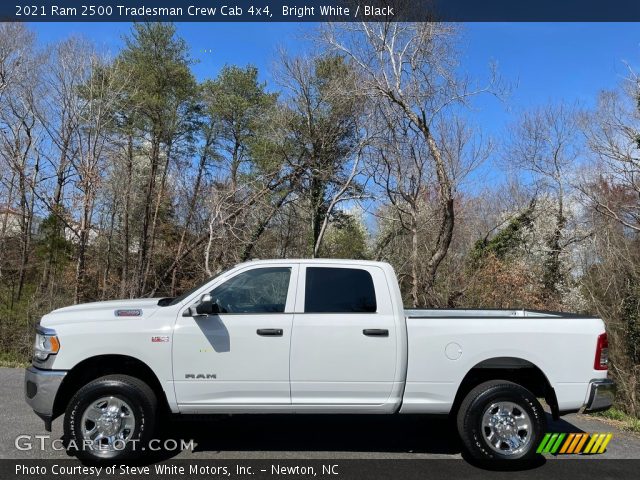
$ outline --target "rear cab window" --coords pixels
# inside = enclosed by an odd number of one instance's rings
[[[354,268],[324,267],[306,267],[306,281],[304,309],[305,313],[373,313],[377,311],[377,304],[374,283],[371,275],[367,270]]]

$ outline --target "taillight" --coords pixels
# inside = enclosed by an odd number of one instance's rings
[[[594,367],[595,370],[608,370],[608,341],[607,334],[603,333],[598,336],[595,356]]]

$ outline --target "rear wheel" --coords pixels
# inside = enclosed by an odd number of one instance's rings
[[[97,379],[82,387],[70,401],[64,418],[64,428],[69,450],[80,458],[91,460],[101,460],[116,461],[132,457],[141,452],[151,438],[155,421],[156,409],[156,398],[151,388],[144,382],[136,378],[124,375],[109,375]]]
[[[546,422],[543,408],[532,393],[520,385],[508,381],[496,380],[483,383],[471,390],[462,403],[458,412],[457,421],[458,432],[467,450],[474,459],[481,460],[529,460],[536,456],[536,448],[546,428]]]

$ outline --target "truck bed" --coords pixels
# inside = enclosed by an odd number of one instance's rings
[[[573,318],[592,318],[594,317],[572,313],[548,311],[536,310],[514,309],[404,309],[405,317],[413,319],[430,318],[476,318],[481,319],[494,318],[516,318],[520,317],[535,318],[543,318],[547,319],[558,318],[566,319]]]
[[[594,370],[594,358],[598,336],[604,332],[603,321],[597,318],[577,314],[533,310],[511,309],[406,309],[408,366],[402,409],[402,413],[441,413],[449,411],[458,386],[472,369],[525,365],[538,368],[544,374],[556,393],[560,410],[567,411],[580,408],[584,404],[590,380],[606,377],[606,371]]]

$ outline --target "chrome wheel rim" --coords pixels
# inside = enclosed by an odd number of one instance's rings
[[[501,454],[511,456],[518,455],[526,450],[531,440],[532,432],[532,423],[530,418],[526,411],[520,406],[515,403],[503,401],[493,403],[486,408],[482,418],[482,432],[487,443],[492,450]]]
[[[81,432],[84,441],[95,453],[108,456],[123,449],[128,441],[132,438],[136,424],[133,412],[129,404],[120,398],[112,396],[105,396],[91,403],[85,410],[81,418]]]

